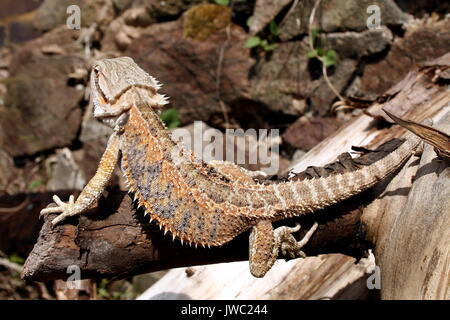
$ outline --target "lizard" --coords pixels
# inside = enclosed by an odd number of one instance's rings
[[[307,239],[297,241],[292,234],[299,230],[299,226],[292,227],[282,226],[274,229],[272,223],[280,220],[313,212],[344,200],[373,186],[401,166],[412,155],[421,140],[411,135],[394,151],[372,164],[352,171],[309,180],[291,180],[269,184],[255,182],[240,169],[222,170],[219,166],[213,166],[195,157],[193,153],[174,140],[159,116],[159,112],[168,102],[168,97],[159,93],[161,84],[141,68],[129,56],[97,61],[93,66],[90,77],[91,98],[94,108],[94,117],[113,128],[112,132],[95,174],[84,188],[76,200],[71,195],[68,202],[64,202],[55,195],[53,199],[57,206],[43,209],[40,214],[59,213],[51,222],[53,227],[69,217],[81,214],[95,204],[108,184],[116,165],[120,163],[128,191],[133,194],[138,207],[143,207],[146,214],[162,228],[181,241],[196,245],[219,246],[230,241],[242,232],[250,230],[249,243],[249,262],[251,275],[262,278],[276,261],[280,250],[293,256],[305,256],[301,249]],[[305,237],[309,238],[317,227],[316,222]]]

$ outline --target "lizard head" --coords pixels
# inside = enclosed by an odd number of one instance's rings
[[[156,92],[161,86],[158,82],[135,63],[133,59],[128,57],[120,57],[118,58],[100,60],[93,64],[91,75],[91,99],[94,106],[94,116],[108,125],[114,127],[122,114],[126,114],[132,106],[141,107],[150,107],[156,110],[160,109],[163,105],[168,103],[166,97]]]

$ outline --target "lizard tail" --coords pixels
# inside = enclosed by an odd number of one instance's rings
[[[292,210],[292,215],[296,215],[321,209],[346,199],[371,187],[402,166],[417,147],[421,140],[416,135],[408,134],[405,138],[406,140],[395,150],[386,156],[370,165],[353,171],[316,179],[297,181],[292,181],[276,185],[273,185],[273,193],[279,198],[278,205],[273,206],[272,214],[277,215],[277,211],[283,219],[286,215],[286,211]]]

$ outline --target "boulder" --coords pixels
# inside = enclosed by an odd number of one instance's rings
[[[360,96],[370,99],[374,99],[404,78],[407,73],[415,66],[422,62],[436,58],[448,52],[450,40],[450,18],[432,23],[420,22],[409,25],[403,37],[395,40],[392,44],[390,50],[385,58],[366,65],[361,76],[357,78],[348,90],[348,94]]]
[[[208,121],[213,114],[222,114],[223,110],[220,104],[219,96],[227,108],[237,100],[248,96],[247,92],[249,85],[248,76],[254,60],[250,57],[250,50],[244,47],[247,36],[243,29],[235,25],[230,25],[228,34],[227,28],[217,29],[206,38],[201,40],[191,38],[185,33],[186,27],[183,17],[176,21],[151,25],[142,31],[139,36],[133,40],[123,54],[134,58],[137,64],[157,79],[163,84],[162,92],[170,97],[170,106],[179,110],[180,117],[183,124],[197,120]],[[220,69],[220,84],[218,77],[218,69]],[[220,59],[222,49],[224,56]],[[223,10],[229,10],[225,6]]]
[[[75,41],[78,32],[62,27],[46,34],[42,37],[27,43],[19,47],[13,56],[9,70],[10,75],[6,80],[6,92],[4,106],[0,108],[0,147],[12,156],[23,156],[58,147],[70,145],[76,137],[81,120],[81,111],[79,104],[84,94],[84,89],[79,86],[69,86],[68,81],[68,74],[79,68],[84,68],[84,63],[81,58],[82,46]],[[63,54],[46,54],[41,51],[50,45],[56,45],[62,50]]]
[[[367,13],[367,8],[372,5],[376,5],[380,7],[381,21],[381,25],[388,26],[401,26],[409,21],[410,16],[400,10],[393,0],[323,0],[316,11],[315,18],[315,27],[326,33],[332,32],[353,31],[360,31],[367,30],[367,20],[373,13]],[[287,16],[281,24],[280,33],[280,39],[286,41],[308,32],[310,15],[316,0],[305,0],[299,2],[297,6],[293,9],[292,13]]]
[[[309,70],[321,70],[321,63],[317,60],[308,58],[307,54],[310,50],[307,40],[293,41],[279,44],[275,50],[260,60],[254,69],[256,73],[252,79],[251,94],[254,100],[264,104],[273,111],[279,111],[291,115],[300,116],[306,111],[313,111],[313,113],[323,115],[327,113],[333,101],[336,97],[325,81],[321,72],[313,73]],[[351,59],[339,59],[334,67],[329,68],[328,73],[330,80],[337,90],[341,91],[347,84],[356,68],[357,62]],[[309,103],[306,109],[302,104]]]

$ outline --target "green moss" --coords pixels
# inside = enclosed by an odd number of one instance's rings
[[[195,6],[185,12],[184,23],[184,36],[190,38],[201,41],[205,40],[215,33],[226,28],[231,22],[231,10],[229,7],[212,4],[205,4],[201,5]]]

